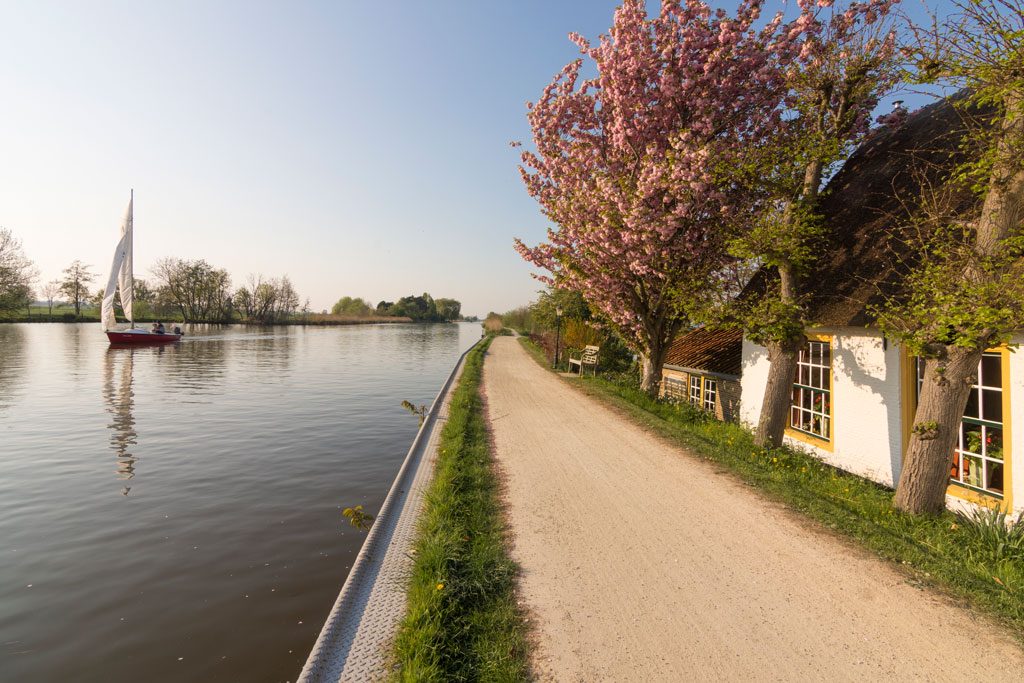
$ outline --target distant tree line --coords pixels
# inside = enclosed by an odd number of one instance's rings
[[[153,283],[139,277],[134,280],[134,315],[135,319],[158,318],[174,318],[189,322],[232,322],[241,321],[264,324],[277,323],[293,319],[299,312],[308,313],[308,302],[300,308],[300,298],[287,275],[276,278],[266,278],[260,274],[250,275],[246,283],[235,289],[228,271],[213,266],[204,260],[189,260],[171,257],[158,260],[151,270],[154,276]],[[90,266],[77,259],[63,270],[61,277],[45,284],[36,291],[34,286],[38,271],[22,250],[21,242],[8,230],[0,228],[0,314],[7,315],[21,311],[29,312],[37,294],[46,302],[48,315],[52,316],[54,304],[68,306],[75,312],[62,314],[70,318],[80,318],[84,308],[100,306],[104,295],[104,284],[95,290],[91,288],[97,276]],[[123,317],[119,297],[115,297],[115,311]]]
[[[393,302],[382,300],[373,308],[364,298],[345,296],[337,301],[330,312],[335,315],[358,317],[380,316],[385,317],[405,317],[417,322],[448,322],[462,319],[460,301],[447,298],[433,298],[428,292],[421,295],[410,295]]]
[[[263,324],[281,323],[309,313],[308,298],[304,306],[288,275],[267,278],[261,274],[251,274],[245,283],[235,289],[229,272],[200,259],[195,260],[167,257],[157,261],[151,269],[153,279],[134,278],[133,310],[135,319],[164,318],[195,322],[226,323],[240,321]],[[346,296],[338,300],[331,312],[335,315],[358,318],[387,317],[408,318],[416,322],[448,322],[462,319],[460,301],[448,298],[434,298],[428,293],[403,297],[394,302],[380,301],[375,307],[362,298]],[[8,230],[0,228],[0,314],[7,315],[21,310],[29,313],[37,293],[33,286],[38,276],[36,268],[23,252],[21,242]],[[100,306],[104,295],[104,282],[96,289],[91,289],[98,276],[91,266],[76,259],[62,271],[62,276],[40,287],[38,293],[47,304],[48,314],[52,317],[54,304],[68,306],[75,311],[60,314],[72,319],[81,317],[83,309]],[[115,297],[115,312],[123,318],[119,297]]]

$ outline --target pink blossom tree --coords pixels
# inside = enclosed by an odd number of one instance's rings
[[[583,58],[568,64],[544,90],[538,102],[527,105],[535,150],[523,152],[521,170],[527,189],[553,224],[545,242],[530,248],[517,239],[516,248],[527,261],[550,272],[540,278],[550,284],[581,292],[594,309],[642,356],[644,389],[653,395],[659,387],[665,354],[674,334],[690,321],[690,313],[725,260],[726,224],[739,202],[733,184],[719,181],[714,167],[744,139],[757,139],[778,122],[778,102],[785,90],[784,67],[793,56],[806,16],[787,26],[779,14],[758,25],[764,0],[743,0],[733,17],[698,0],[663,0],[659,14],[649,18],[643,0],[626,0],[616,12],[610,33],[593,44],[577,34],[569,36],[596,68],[596,78],[583,78]]]

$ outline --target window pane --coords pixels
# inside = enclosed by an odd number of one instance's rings
[[[982,453],[982,429],[980,425],[967,424],[966,422],[961,425],[962,433],[962,450],[966,453],[981,455]]]
[[[995,463],[990,461],[987,467],[987,475],[986,488],[999,493],[1003,493],[1003,465],[999,463]]]
[[[1003,421],[1002,410],[1002,392],[988,389],[982,389],[982,419],[988,421],[1001,423]]]
[[[958,451],[954,456],[951,468],[950,475],[951,479],[957,480],[961,480],[961,472],[960,468],[961,464],[961,457]]]
[[[981,458],[965,455],[963,459],[963,482],[971,486],[979,488],[983,488],[982,470]]]
[[[1001,354],[985,354],[982,359],[980,369],[980,378],[982,385],[989,387],[1002,387]]]
[[[1003,440],[1003,432],[1002,428],[985,427],[983,431],[985,454],[988,458],[1002,461],[1004,459]]]
[[[972,387],[964,413],[964,417],[979,418],[980,416],[979,411],[978,390]]]

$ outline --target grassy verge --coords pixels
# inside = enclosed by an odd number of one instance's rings
[[[652,399],[627,379],[587,378],[569,380],[588,394],[606,402],[644,426],[739,477],[745,483],[844,536],[851,538],[877,555],[905,567],[913,583],[931,585],[964,600],[1003,621],[1024,637],[1024,528],[1009,532],[996,515],[984,515],[980,522],[950,513],[934,518],[917,517],[897,512],[892,506],[893,491],[865,479],[828,466],[812,456],[788,448],[767,450],[755,446],[750,432],[738,424],[718,422],[693,406]],[[527,339],[519,340],[543,368],[548,365],[540,349]]]
[[[397,681],[518,681],[527,679],[525,627],[514,598],[515,565],[507,556],[498,500],[498,484],[493,473],[489,439],[479,391],[484,354],[490,343],[488,338],[469,354],[459,384],[451,399],[449,417],[441,433],[435,476],[427,495],[408,598],[409,608],[396,640]]]

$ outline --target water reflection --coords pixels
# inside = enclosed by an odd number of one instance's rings
[[[0,328],[0,412],[13,404],[17,393],[22,386],[21,377],[26,368],[25,357],[25,333],[21,325],[3,324]]]
[[[135,349],[110,347],[104,355],[103,392],[111,422],[106,426],[111,430],[110,447],[115,452],[117,465],[116,470],[118,479],[124,481],[132,480],[135,475],[135,465],[136,459],[132,452],[137,443],[137,434],[133,412],[134,402],[133,377]],[[122,495],[127,495],[132,487],[125,485],[122,489]]]

